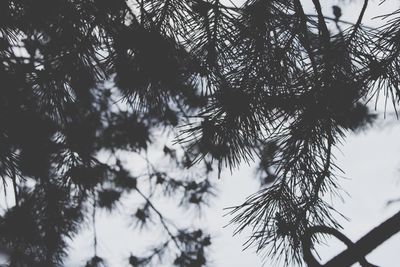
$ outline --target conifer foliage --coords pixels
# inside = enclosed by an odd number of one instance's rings
[[[319,232],[336,236],[354,250],[359,247],[337,233],[336,211],[322,199],[322,195],[338,193],[337,167],[332,150],[349,131],[358,131],[374,120],[365,103],[382,93],[396,107],[400,96],[399,53],[400,10],[385,16],[386,25],[376,29],[364,27],[362,21],[369,0],[364,0],[358,20],[350,25],[340,20],[341,8],[333,6],[333,17],[323,14],[320,1],[312,0],[315,13],[307,14],[302,1],[248,0],[240,6],[220,0],[1,0],[0,5],[0,174],[5,188],[13,188],[14,205],[5,211],[0,218],[0,244],[9,257],[9,266],[61,266],[67,254],[67,238],[73,238],[86,222],[95,225],[97,210],[113,212],[126,195],[137,194],[143,201],[132,216],[135,226],[140,227],[156,222],[166,233],[166,239],[144,255],[133,255],[126,261],[132,266],[151,266],[165,260],[176,266],[201,267],[207,264],[206,252],[211,243],[210,236],[200,229],[177,229],[151,201],[158,192],[167,197],[179,198],[181,207],[200,207],[216,194],[211,175],[215,164],[219,173],[224,166],[233,169],[241,163],[261,158],[258,173],[261,178],[262,189],[232,211],[239,232],[249,225],[254,230],[249,244],[288,265],[306,263],[310,266],[320,266],[311,254]],[[160,141],[157,137],[160,131],[175,134],[175,148],[165,145],[162,149],[169,168],[152,163],[147,151]],[[124,152],[143,158],[145,170],[131,170],[125,165]],[[97,254],[97,238],[94,230],[94,253],[85,266],[105,266],[107,261]],[[366,266],[364,251],[357,251],[355,260]]]

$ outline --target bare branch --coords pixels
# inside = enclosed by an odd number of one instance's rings
[[[324,267],[334,267],[341,266],[345,267],[350,266],[355,263],[361,258],[365,256],[376,248],[391,237],[400,231],[400,211],[390,218],[373,229],[359,240],[352,246],[343,252],[339,254],[325,264]]]

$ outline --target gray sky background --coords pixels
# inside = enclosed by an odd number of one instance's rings
[[[385,121],[381,115],[377,124],[371,129],[357,135],[349,135],[335,153],[337,158],[336,162],[345,172],[341,181],[343,189],[349,194],[343,194],[344,203],[337,199],[333,199],[334,206],[351,220],[343,222],[343,232],[354,241],[361,237],[375,226],[382,222],[400,209],[400,202],[387,207],[386,201],[400,197],[400,124],[394,117],[389,115]],[[257,182],[252,177],[255,173],[251,167],[244,166],[232,174],[225,171],[219,181],[215,175],[215,181],[219,187],[219,197],[213,200],[209,209],[205,210],[200,218],[190,211],[180,218],[177,212],[174,202],[161,202],[159,208],[171,219],[176,218],[180,225],[205,225],[214,236],[211,254],[211,265],[217,267],[227,267],[262,266],[262,257],[255,254],[253,250],[242,251],[242,245],[249,233],[232,237],[233,227],[223,228],[229,221],[229,217],[223,217],[225,207],[231,206],[242,203],[246,197],[255,192],[258,187]],[[110,267],[128,266],[127,259],[131,253],[139,252],[163,237],[157,231],[138,233],[127,226],[127,216],[132,213],[137,204],[137,200],[133,197],[119,207],[119,211],[110,215],[105,212],[99,212],[97,229],[99,246],[99,255],[107,259]],[[400,235],[396,235],[370,254],[367,259],[380,266],[389,267],[398,267],[400,260]],[[71,256],[64,266],[73,267],[84,266],[85,262],[92,253],[92,234],[90,228],[72,242]],[[396,10],[399,6],[399,2],[389,0],[379,7],[379,0],[371,1],[366,14],[365,24],[372,26],[380,23],[378,20],[370,21],[372,17]],[[346,247],[337,241],[328,239],[326,246],[322,246],[319,250],[323,263]],[[360,1],[355,1],[343,9],[342,19],[354,21],[360,9]],[[339,1],[322,1],[330,3],[324,5],[325,15],[332,16],[331,6]],[[303,1],[305,6],[311,11],[310,6],[311,1]],[[127,158],[128,163],[135,167],[135,162]],[[271,265],[268,261],[264,261],[266,267]],[[195,218],[193,222],[190,218]]]

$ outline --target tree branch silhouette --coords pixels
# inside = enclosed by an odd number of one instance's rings
[[[335,237],[341,241],[349,248],[355,245],[353,242],[343,234],[335,228],[323,226],[313,226],[307,230],[304,236],[303,243],[303,249],[304,259],[308,266],[326,266],[319,263],[314,257],[311,252],[312,242],[313,235],[320,233],[321,234],[327,234],[331,235]],[[367,261],[364,257],[361,257],[356,260],[358,261],[362,267],[377,267]]]
[[[396,234],[400,231],[400,211],[376,227],[369,232],[347,249],[336,256],[325,264],[324,267],[328,267],[341,266],[345,267],[350,266],[357,262],[380,245],[391,237]]]

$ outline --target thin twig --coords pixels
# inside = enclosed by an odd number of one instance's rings
[[[327,20],[340,23],[349,25],[354,26],[355,24],[355,23],[344,20],[342,20],[334,18],[328,16],[324,16],[324,19]],[[367,26],[363,24],[362,28],[363,27],[371,30],[376,30],[376,28],[369,26]],[[314,17],[318,18],[318,15],[312,14],[306,14],[307,17]]]
[[[179,250],[182,250],[179,244],[176,239],[176,236],[173,235],[166,222],[164,217],[160,211],[154,206],[150,200],[140,189],[136,188],[135,190],[145,199],[147,203],[156,213],[159,217],[161,223],[164,228],[173,241],[176,246]]]
[[[96,196],[94,191],[93,193],[94,197],[93,202],[92,221],[93,227],[93,242],[94,256],[97,256],[97,240],[96,223],[96,203],[97,201]]]

